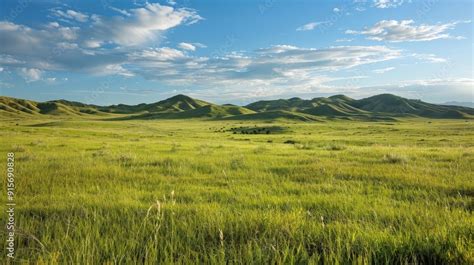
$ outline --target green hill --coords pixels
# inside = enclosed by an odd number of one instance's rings
[[[195,109],[212,104],[210,103],[196,99],[180,94],[164,100],[155,103],[147,104],[129,105],[121,104],[102,107],[99,107],[100,110],[105,112],[123,114],[134,114],[142,112],[170,112],[174,113],[179,112]]]
[[[37,113],[39,113],[39,108],[35,105],[37,105],[37,102],[27,100],[11,98],[7,97],[0,97],[0,113],[3,115],[13,116],[22,115],[33,115]]]
[[[197,109],[203,107],[207,105],[211,105],[211,103],[196,99],[180,94],[164,100],[153,104],[149,104],[149,108],[147,110],[151,112],[152,111],[178,112],[186,111],[191,110]]]
[[[286,99],[270,100],[254,102],[245,106],[247,108],[259,112],[279,110],[288,110],[288,111],[307,108],[314,107],[311,101],[295,97],[296,98]]]
[[[260,101],[247,105],[248,108],[261,112],[269,110],[276,110],[285,111],[289,110],[318,116],[361,119],[372,119],[375,117],[382,117],[386,119],[390,117],[416,117],[458,119],[463,118],[474,118],[474,109],[466,107],[438,105],[428,103],[418,100],[408,99],[389,94],[383,94],[359,100],[353,99],[343,95],[337,95],[326,98],[322,97],[309,100],[297,99],[284,99]]]
[[[122,104],[107,106],[100,106],[65,100],[57,100],[42,102],[6,97],[0,97],[0,117],[35,117],[41,115],[59,117],[104,117],[108,119],[181,119],[195,118],[210,119],[257,120],[267,120],[278,119],[302,121],[317,121],[323,118],[365,120],[394,120],[400,117],[417,117],[455,119],[474,119],[474,109],[467,107],[431,104],[418,100],[409,99],[389,94],[382,94],[358,100],[342,95],[336,95],[328,97],[320,97],[307,100],[295,97],[288,99],[267,100],[254,102],[244,107],[229,104],[219,105],[196,99],[183,95],[177,95],[164,100],[149,104],[128,105]]]
[[[289,111],[276,110],[274,111],[269,111],[261,112],[250,114],[246,114],[227,117],[224,119],[229,120],[285,120],[308,121],[321,121],[316,117],[308,114],[302,113],[293,112]]]
[[[353,102],[353,106],[366,111],[378,113],[382,113],[394,115],[412,115],[430,118],[471,118],[474,114],[474,109],[465,107],[439,105],[427,103],[420,100],[407,99],[390,94],[381,94]]]
[[[331,104],[323,104],[312,108],[306,109],[301,111],[312,115],[323,116],[346,116],[351,115],[343,109]]]
[[[255,113],[254,111],[247,109],[243,107],[235,106],[223,106],[211,104],[196,108],[184,111],[155,112],[146,113],[144,114],[126,117],[121,119],[176,119],[199,118],[222,118],[237,115],[242,115]]]
[[[0,114],[4,116],[16,117],[29,116],[41,115],[64,116],[74,116],[92,115],[104,114],[99,111],[97,106],[63,100],[59,100],[44,102],[39,102],[28,100],[19,99],[7,97],[0,97]]]

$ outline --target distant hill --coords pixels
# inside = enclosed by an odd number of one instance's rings
[[[175,113],[199,108],[210,104],[212,104],[201,100],[194,99],[190,97],[180,94],[164,100],[155,103],[149,104],[127,105],[121,104],[117,105],[113,105],[99,108],[101,111],[113,113],[126,114],[130,114],[142,112],[160,112]]]
[[[382,94],[359,100],[353,103],[353,106],[367,111],[397,115],[411,115],[430,118],[470,118],[471,115],[474,115],[474,110],[471,108],[439,105],[427,103],[419,100],[408,99],[389,94]]]
[[[286,120],[307,121],[321,121],[316,116],[310,115],[302,113],[288,111],[280,110],[270,110],[272,111],[257,112],[250,114],[231,116],[226,117],[225,119],[230,120]]]
[[[257,111],[276,110],[289,110],[296,111],[312,115],[339,118],[343,117],[357,119],[357,118],[366,119],[370,118],[377,119],[380,117],[406,117],[411,116],[415,117],[438,118],[456,119],[463,118],[473,118],[474,113],[474,109],[465,107],[438,105],[424,102],[420,100],[407,99],[390,94],[382,94],[358,100],[342,95],[337,95],[326,98],[322,97],[309,100],[305,100],[296,98],[286,100],[282,99],[270,101],[260,101],[247,105],[246,107]]]
[[[309,99],[296,98],[258,101],[244,106],[238,106],[230,104],[219,105],[196,99],[183,95],[177,95],[161,101],[149,104],[99,106],[64,100],[57,100],[42,102],[6,97],[0,97],[0,117],[39,117],[43,116],[66,117],[95,117],[116,120],[165,119],[188,119],[192,118],[209,119],[242,120],[283,120],[306,121],[320,121],[324,119],[342,119],[375,121],[380,120],[393,120],[404,117],[415,117],[457,119],[474,119],[474,109],[469,107],[431,104],[420,100],[408,99],[390,94],[382,94],[358,100],[342,95]]]
[[[474,102],[463,102],[453,101],[449,101],[451,102],[447,102],[443,103],[443,105],[454,106],[460,106],[465,107],[474,108]]]
[[[197,108],[180,111],[166,111],[150,112],[139,115],[134,116],[130,116],[121,118],[122,119],[176,119],[199,118],[223,118],[231,116],[252,114],[256,112],[245,108],[237,106],[222,106],[208,103],[210,104],[206,105]],[[175,110],[174,108],[171,110]]]
[[[63,100],[59,100],[44,102],[39,102],[28,100],[19,99],[7,97],[0,97],[0,115],[3,116],[15,117],[28,116],[33,117],[39,115],[66,116],[77,116],[100,115],[107,114],[102,112],[98,106],[90,105]]]

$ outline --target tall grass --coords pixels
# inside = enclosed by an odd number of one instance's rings
[[[200,263],[285,264],[472,264],[474,260],[473,202],[474,184],[472,176],[474,161],[473,126],[472,122],[411,120],[389,125],[383,123],[343,122],[281,124],[291,128],[291,132],[244,135],[208,130],[213,127],[233,128],[241,124],[194,121],[93,122],[81,121],[63,121],[52,126],[28,126],[46,121],[1,122],[2,151],[15,151],[17,159],[17,262],[45,264],[150,264],[163,263],[192,264]],[[5,206],[5,197],[1,196],[1,207]],[[284,143],[291,138],[297,145]],[[0,263],[10,262],[2,255]],[[6,215],[2,214],[0,222],[5,223]],[[249,123],[248,127],[265,125]]]

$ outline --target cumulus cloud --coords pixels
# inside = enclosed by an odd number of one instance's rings
[[[425,62],[434,63],[444,63],[448,61],[444,58],[439,57],[434,54],[422,54],[414,53],[410,55],[417,59]]]
[[[19,74],[28,82],[32,82],[40,80],[42,75],[42,71],[38,69],[32,68],[20,68],[19,70]]]
[[[376,69],[371,72],[373,72],[377,74],[381,74],[391,71],[395,69],[395,67],[388,67],[386,68]]]
[[[87,15],[78,11],[70,10],[53,9],[52,13],[59,18],[83,23],[90,21],[88,25],[83,24],[79,33],[83,39],[94,39],[98,43],[109,43],[121,46],[130,46],[141,45],[150,41],[157,41],[163,32],[177,26],[185,24],[187,25],[195,23],[202,19],[195,10],[186,8],[175,8],[171,6],[166,6],[155,3],[147,3],[142,7],[128,10],[124,10],[113,7],[108,7],[121,15],[113,16]],[[49,27],[59,27],[58,22],[52,22]]]
[[[333,12],[337,12],[335,13],[342,11],[340,9],[336,7],[337,8],[333,8]]]
[[[128,76],[133,75],[125,66],[129,54],[136,50],[143,49],[144,44],[151,40],[157,40],[167,30],[175,26],[193,24],[202,18],[193,10],[185,8],[176,8],[148,3],[143,7],[132,9],[126,11],[128,15],[107,17],[95,15],[86,15],[76,11],[55,9],[51,11],[54,15],[80,22],[87,20],[87,24],[80,23],[73,26],[65,26],[61,24],[61,20],[49,22],[35,27],[26,26],[7,21],[0,21],[0,67],[38,69],[45,71],[61,71],[84,72],[98,74],[116,74]],[[189,44],[195,47],[202,47],[202,44]]]
[[[110,6],[109,7],[110,9],[119,13],[125,16],[131,16],[131,14],[126,10],[117,8]]]
[[[442,39],[458,38],[450,35],[447,31],[452,29],[461,22],[440,23],[432,25],[424,24],[416,26],[413,20],[403,20],[399,21],[395,20],[383,20],[378,22],[373,26],[362,31],[347,30],[345,34],[352,34],[365,35],[368,39],[378,41],[401,42],[406,41],[410,42],[419,41],[428,41]],[[466,23],[467,21],[462,22]]]
[[[0,21],[0,55],[0,65],[17,68],[32,68],[44,70],[59,71],[89,71],[93,72],[101,69],[105,69],[105,66],[122,62],[124,57],[123,52],[116,51],[112,52],[107,50],[95,51],[90,50],[86,47],[82,47],[78,35],[80,29],[73,27],[67,27],[59,26],[54,28],[42,29],[34,29],[26,26],[14,24],[10,22]]]
[[[103,43],[110,43],[110,38],[95,38],[91,35],[83,33],[80,28],[66,27],[56,24],[46,30],[33,28],[8,22],[0,22],[0,55],[0,66],[5,67],[35,69],[42,71],[56,71],[83,72],[106,75],[113,74],[126,76],[139,75],[148,79],[159,80],[175,84],[207,84],[211,85],[234,84],[241,81],[252,88],[265,85],[291,85],[292,82],[299,85],[304,84],[308,86],[321,82],[324,71],[331,72],[366,64],[389,60],[400,56],[400,51],[381,46],[341,46],[322,49],[304,48],[288,45],[277,45],[247,53],[239,52],[230,52],[226,54],[212,57],[196,57],[183,52],[206,46],[199,43],[179,43],[180,50],[167,47],[155,48],[146,48],[135,46],[119,46],[111,48],[102,48]],[[144,28],[145,35],[149,32]],[[139,12],[149,12],[144,9]],[[35,50],[30,49],[34,44]],[[131,14],[139,11],[130,11]]]
[[[192,45],[194,44],[182,42],[178,44],[178,47],[181,49],[185,50],[194,51],[196,50],[196,46]]]
[[[309,23],[308,23],[297,28],[296,31],[308,31],[313,30],[318,26],[325,23],[326,22],[311,22]]]
[[[56,9],[52,11],[56,16],[68,19],[77,21],[78,22],[86,22],[89,18],[89,16],[80,12],[72,10],[68,10],[64,11],[62,10]]]
[[[458,101],[465,101],[472,98],[472,88],[474,85],[474,79],[470,78],[429,78],[431,79],[408,80],[398,83],[377,85],[375,86],[362,86],[355,88],[347,94],[352,94],[361,97],[370,96],[375,94],[388,93],[396,94],[404,97],[416,99],[422,99],[429,102],[446,102],[446,91],[449,91],[449,98]]]
[[[335,43],[336,42],[351,42],[355,39],[341,38],[343,39],[336,39]]]
[[[240,93],[269,93],[268,91],[283,91],[288,88],[302,92],[311,90],[315,87],[324,87],[326,83],[336,80],[331,73],[362,65],[380,62],[400,57],[401,51],[384,46],[337,46],[320,49],[306,48],[289,45],[277,45],[252,51],[225,52],[209,56],[197,56],[189,52],[206,46],[199,43],[181,42],[174,48],[168,47],[152,48],[145,45],[150,40],[159,38],[166,30],[182,25],[192,24],[202,19],[194,10],[147,3],[143,7],[126,10],[119,15],[108,17],[89,14],[81,18],[75,13],[62,11],[61,16],[70,15],[76,22],[65,26],[60,20],[33,27],[0,20],[0,67],[14,70],[30,81],[41,80],[42,74],[49,71],[78,72],[104,75],[141,76],[147,79],[160,81],[173,85],[185,85],[235,88],[239,87]],[[313,22],[317,24],[304,27],[305,31],[325,22]],[[87,23],[81,24],[80,19],[87,19]]]
[[[400,56],[400,52],[383,46],[343,46],[320,49],[304,48],[288,45],[277,45],[247,53],[230,53],[224,56],[216,57],[195,57],[171,48],[150,49],[145,51],[138,52],[130,56],[129,62],[134,63],[134,73],[149,79],[165,81],[174,84],[199,85],[204,84],[209,87],[213,88],[217,87],[221,88],[225,87],[239,89],[241,93],[248,93],[253,96],[258,91],[270,92],[262,89],[267,88],[273,91],[289,89],[301,91],[311,90],[312,87],[319,86],[335,79],[328,76],[329,73],[351,68],[360,65],[374,63],[392,59]]]
[[[392,8],[400,6],[405,3],[407,2],[411,2],[411,0],[406,1],[404,0],[374,0],[373,3],[375,8]]]
[[[194,47],[202,48],[206,48],[208,47],[204,44],[196,42],[197,43],[192,43],[192,45],[196,46]]]
[[[470,87],[472,90],[472,86],[474,86],[474,79],[470,78],[430,78],[432,79],[427,79],[411,80],[405,81],[400,84],[400,87],[419,86],[435,86],[440,85],[448,86],[453,86]]]
[[[91,28],[93,29],[91,33],[96,39],[115,43],[119,45],[128,46],[139,45],[152,40],[157,40],[162,32],[180,25],[185,24],[190,25],[202,19],[195,10],[184,8],[176,8],[168,6],[163,6],[157,3],[147,3],[144,7],[133,9],[126,11],[131,15],[127,16],[110,17],[94,16]]]

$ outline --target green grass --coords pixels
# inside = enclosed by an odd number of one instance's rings
[[[474,123],[470,121],[432,120],[418,119],[389,122],[334,121],[305,123],[234,121],[164,120],[156,121],[22,120],[1,120],[1,153],[16,152],[17,241],[16,258],[20,263],[57,264],[149,264],[163,263],[315,264],[470,264],[474,262],[473,211],[474,181],[472,175],[474,164]],[[231,128],[286,128],[267,134],[234,134]],[[2,192],[1,204],[4,213],[6,198]],[[4,225],[6,216],[2,213],[0,222]],[[8,262],[3,254],[0,263]]]

